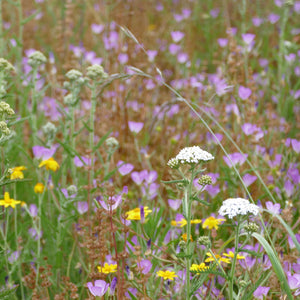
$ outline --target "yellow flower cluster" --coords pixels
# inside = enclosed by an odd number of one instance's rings
[[[140,211],[141,210],[138,206],[138,208],[136,208],[127,212],[126,213],[126,220],[141,220],[141,216]],[[146,218],[150,212],[151,213],[153,211],[148,208],[150,207],[145,206],[144,209],[144,214]]]
[[[157,275],[157,276],[161,277],[165,280],[174,280],[175,277],[179,277],[175,274],[175,272],[167,270],[168,271],[163,271],[161,270],[156,273]]]
[[[106,263],[105,262],[104,267],[99,266],[97,267],[99,272],[102,273],[106,274],[113,273],[117,271],[117,264],[110,264]]]

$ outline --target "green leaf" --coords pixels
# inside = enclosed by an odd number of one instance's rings
[[[22,24],[20,25],[24,25],[36,17],[40,12],[40,10],[36,10],[35,12],[28,17],[24,19],[22,19],[20,23]]]
[[[16,291],[18,287],[19,286],[15,286],[15,287],[5,289],[1,291],[0,292],[0,298],[1,300],[4,299],[2,300],[7,299],[12,299],[13,297],[13,295]]]
[[[283,269],[278,258],[269,244],[262,235],[261,235],[257,233],[253,233],[252,237],[255,237],[265,250],[272,264],[274,270],[281,285],[282,289],[286,292],[287,296],[287,299],[293,300],[294,299],[288,283]]]

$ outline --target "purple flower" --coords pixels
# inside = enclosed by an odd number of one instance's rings
[[[36,205],[34,204],[30,204],[29,207],[29,209],[28,209],[31,216],[32,217],[36,217],[37,215],[38,210]]]
[[[271,161],[268,161],[268,163],[271,168],[275,168],[275,167],[280,165],[282,157],[282,155],[280,154],[276,154],[275,156],[275,160],[273,161],[269,160]]]
[[[297,248],[296,247],[293,240],[292,240],[290,236],[288,236],[288,241],[290,248],[291,249]],[[300,242],[300,234],[295,234],[296,239],[298,242],[299,244]]]
[[[132,287],[129,287],[128,290],[129,291],[125,293],[125,296],[130,299],[132,299],[132,297],[130,295],[131,294],[135,296],[136,298],[137,293],[137,289]],[[130,294],[129,293],[130,291]]]
[[[148,59],[150,62],[153,62],[158,52],[157,50],[149,50],[147,51]]]
[[[273,204],[271,201],[267,201],[266,204],[267,211],[268,209],[271,213],[276,214],[280,214],[281,210],[280,207],[282,206],[278,203]]]
[[[295,139],[291,139],[291,142],[293,150],[297,153],[300,153],[300,141],[299,141]]]
[[[117,277],[114,277],[112,280],[110,288],[110,295],[113,295],[114,294],[117,283]]]
[[[92,31],[94,32],[92,33],[99,34],[104,30],[104,25],[100,24],[92,24],[91,27]]]
[[[296,289],[300,289],[300,274],[293,274],[295,275],[288,274],[288,282],[289,286],[292,290]],[[300,291],[296,291],[297,295],[299,295],[300,293]]]
[[[178,54],[177,57],[177,61],[180,63],[186,63],[188,61],[188,57],[187,53],[182,52]]]
[[[263,300],[264,299],[264,295],[265,296],[268,294],[270,287],[259,286],[255,291],[254,290],[253,296],[257,299]]]
[[[254,124],[255,125],[248,123],[246,123],[241,126],[241,127],[243,131],[247,136],[250,135],[254,134],[257,130],[257,126]]]
[[[300,1],[295,1],[294,6],[294,11],[298,14],[300,14]]]
[[[171,200],[173,199],[168,199],[168,203],[171,208],[176,211],[177,210],[178,210],[182,202],[182,200],[181,199]]]
[[[227,156],[223,156],[223,158],[226,164],[230,167],[234,166],[238,164],[241,166],[246,160],[248,156],[248,154],[242,154],[238,152],[230,154],[229,154],[227,158]]]
[[[239,96],[242,100],[246,100],[247,99],[251,96],[252,92],[251,89],[248,88],[243,86],[240,86],[238,92]]]
[[[87,158],[83,156],[81,156],[81,160],[77,155],[75,158],[74,156],[74,162],[75,166],[79,167],[83,167],[85,165],[91,165],[91,159],[89,158]]]
[[[212,18],[217,18],[219,14],[220,10],[221,9],[218,8],[210,10],[210,14]]]
[[[252,20],[252,22],[255,27],[259,27],[263,22],[263,19],[262,19],[258,17],[253,17]]]
[[[32,149],[34,157],[38,159],[46,160],[52,157],[55,153],[59,146],[60,145],[56,144],[51,147],[52,148],[48,148],[41,146],[33,146]]]
[[[131,171],[135,168],[134,167],[132,164],[128,163],[124,163],[123,161],[119,161],[117,164],[119,173],[123,176],[128,174],[132,172]]]
[[[8,258],[9,263],[12,264],[19,258],[20,254],[18,251],[13,251],[15,252],[12,252],[10,256]]]
[[[88,210],[88,203],[85,201],[81,201],[77,202],[77,211],[80,213],[78,214],[83,214],[87,212]]]
[[[280,16],[276,14],[272,13],[268,16],[268,19],[271,24],[275,24],[280,18]]]
[[[171,31],[171,36],[173,41],[176,43],[180,41],[185,35],[183,32],[177,31],[173,31],[172,33]]]
[[[144,259],[137,263],[138,266],[141,271],[141,273],[145,274],[149,273],[152,267],[152,265],[151,261],[150,261],[146,259]]]
[[[246,33],[244,34],[242,34],[242,38],[245,44],[249,45],[254,41],[255,35],[256,34]]]
[[[147,170],[144,170],[140,172],[136,172],[136,171],[131,173],[131,177],[134,182],[138,185],[141,185],[144,180],[146,175],[147,175]]]
[[[216,186],[211,185],[207,185],[205,189],[212,198],[213,198],[221,191],[219,185],[214,185]]]
[[[239,262],[242,268],[245,269],[249,270],[255,265],[256,261],[256,259],[251,257],[252,256],[246,256],[244,260],[239,260]]]
[[[285,191],[288,198],[289,198],[293,195],[294,191],[294,185],[290,182],[292,181],[288,180],[286,182],[285,180],[284,187]]]
[[[141,131],[144,125],[145,124],[141,122],[137,122],[129,121],[128,124],[130,131],[137,134],[138,133]]]
[[[128,61],[128,55],[125,53],[120,53],[118,56],[118,61],[122,64],[126,64]]]
[[[87,285],[88,288],[91,294],[96,297],[97,296],[102,297],[106,292],[109,286],[110,285],[103,280],[96,280],[94,284],[92,282],[88,282]]]
[[[243,180],[246,186],[247,187],[251,185],[255,180],[256,182],[257,177],[253,175],[247,174],[246,173],[243,177]]]
[[[181,46],[176,44],[170,44],[169,47],[169,52],[173,55],[177,54],[180,50],[181,48]]]
[[[228,39],[224,38],[219,38],[218,41],[219,46],[223,48],[227,46],[228,43]]]
[[[115,195],[117,196],[112,196],[108,198],[109,205],[103,200],[101,200],[101,196],[99,197],[97,197],[97,199],[102,207],[106,210],[108,211],[110,210],[114,210],[119,206],[122,201],[122,195]]]

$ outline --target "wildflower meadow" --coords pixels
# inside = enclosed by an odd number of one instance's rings
[[[300,1],[282,0],[0,0],[0,300],[128,299],[145,300],[176,299],[181,300],[204,299],[243,300],[260,299],[300,300]]]

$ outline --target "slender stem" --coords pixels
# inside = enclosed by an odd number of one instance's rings
[[[285,29],[288,18],[289,10],[289,5],[285,4],[284,6],[283,13],[280,31],[279,42],[278,63],[278,72],[277,76],[278,78],[278,82],[277,86],[279,87],[280,95],[278,109],[281,113],[283,112],[284,96],[284,88],[283,88],[281,83],[283,74],[284,74],[285,69],[284,67],[285,61],[283,57],[285,53],[285,44],[284,46],[285,38]]]
[[[18,221],[17,214],[17,208],[15,208],[14,211],[14,226],[15,236],[16,250],[19,255],[18,260],[18,275],[20,280],[20,284],[22,299],[25,299],[23,282],[22,281],[22,277],[21,262],[21,258],[20,260],[21,253],[19,253],[18,232],[17,219]],[[13,195],[13,199],[17,200],[16,187],[16,183],[14,183],[14,187],[13,190],[14,194]]]
[[[96,108],[97,88],[96,82],[93,82],[91,88],[91,101],[90,120],[90,130],[89,141],[90,155],[91,163],[90,168],[89,183],[89,187],[91,188],[93,183],[94,175],[94,159],[95,161],[94,154],[95,152],[93,151],[94,145],[94,135],[95,130],[94,128]],[[90,210],[90,196],[88,202],[89,212]]]
[[[18,42],[18,63],[18,72],[21,72],[22,66],[22,62],[23,44],[23,26],[24,28],[23,19],[22,1],[23,0],[18,0],[17,4],[18,10],[18,14],[19,22],[18,27],[19,31]]]
[[[3,57],[4,55],[4,43],[3,34],[2,19],[2,0],[0,0],[0,57]]]
[[[233,300],[233,294],[234,276],[235,268],[238,252],[239,233],[240,224],[239,219],[237,222],[236,232],[235,245],[234,255],[231,267],[230,276],[230,287],[229,285],[230,300]]]

